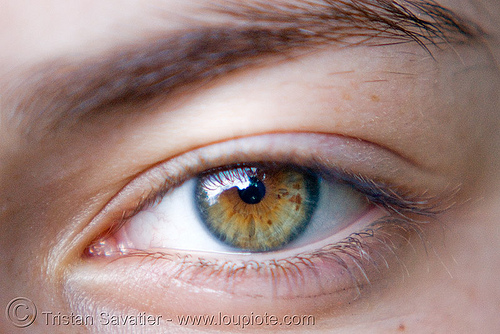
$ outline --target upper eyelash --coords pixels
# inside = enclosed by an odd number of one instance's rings
[[[434,217],[451,209],[457,203],[453,200],[461,190],[460,185],[450,190],[444,190],[440,195],[430,195],[425,191],[421,193],[416,193],[406,189],[400,189],[400,187],[376,181],[360,174],[352,173],[342,170],[340,173],[337,169],[335,176],[340,174],[339,178],[351,185],[357,190],[364,194],[371,203],[379,205],[388,211],[396,214],[406,219],[410,219],[409,214],[421,216]]]

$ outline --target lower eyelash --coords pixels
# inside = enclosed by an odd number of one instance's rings
[[[255,274],[272,278],[272,291],[275,298],[291,295],[295,295],[300,292],[305,284],[310,285],[316,283],[320,288],[324,277],[320,277],[320,265],[331,264],[349,278],[351,284],[343,285],[351,288],[352,300],[357,299],[365,289],[370,287],[372,283],[384,269],[388,269],[393,264],[398,265],[401,269],[403,276],[409,274],[404,263],[396,251],[403,246],[413,247],[410,236],[416,234],[421,242],[425,245],[426,239],[419,225],[428,221],[418,221],[405,219],[392,215],[380,219],[361,231],[353,233],[342,241],[327,245],[310,253],[302,253],[291,257],[275,260],[257,261],[253,260],[240,262],[209,260],[179,253],[158,251],[136,250],[129,250],[113,260],[134,257],[141,258],[140,264],[153,263],[160,261],[168,261],[175,264],[175,271],[171,277],[195,285],[195,281],[202,276],[202,280],[223,278],[224,285],[224,292],[235,294],[239,284],[246,276]],[[311,282],[304,277],[316,277],[317,282]],[[312,298],[314,294],[299,297]],[[318,296],[326,293],[318,291]],[[329,293],[338,293],[333,291]]]

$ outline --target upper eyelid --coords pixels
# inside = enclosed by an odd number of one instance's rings
[[[219,143],[212,144],[187,152],[151,167],[145,172],[144,176],[164,181],[161,193],[150,198],[151,191],[145,192],[141,201],[145,203],[165,194],[170,188],[211,169],[225,168],[229,165],[234,165],[240,163],[285,163],[294,164],[317,171],[328,173],[335,179],[350,183],[356,188],[365,193],[379,189],[400,189],[399,200],[405,198],[412,203],[411,197],[423,199],[416,194],[435,193],[436,189],[452,189],[449,193],[457,192],[458,186],[450,187],[448,183],[444,183],[440,175],[433,175],[421,169],[394,152],[385,148],[380,148],[372,143],[329,134],[307,133],[284,133],[282,134],[266,134],[235,139]],[[340,162],[325,161],[325,153],[318,147],[315,153],[308,152],[308,157],[302,157],[294,144],[301,143],[306,147],[310,144],[303,144],[312,138],[316,140],[332,139],[331,148],[338,146],[341,158],[337,158]],[[404,178],[398,177],[398,173],[406,168],[418,177],[425,176],[433,178],[435,189],[419,186]],[[275,141],[285,143],[294,148],[293,152],[283,152],[287,148],[271,149],[269,154],[261,148],[256,149],[251,147],[254,140],[258,142]],[[372,165],[384,166],[380,168],[386,172],[390,171],[391,175],[382,176]],[[172,169],[174,165],[181,166],[182,175],[177,174]],[[398,197],[397,193],[385,194],[384,198]],[[354,161],[355,167],[349,166]],[[360,170],[362,165],[367,168]],[[310,165],[303,166],[303,162]],[[360,182],[366,186],[359,186]],[[376,154],[380,156],[373,159]],[[362,161],[360,165],[358,158]],[[140,175],[136,178],[144,177]]]
[[[355,172],[334,168],[325,170],[325,166],[314,164],[308,167],[314,173],[318,173],[328,181],[341,182],[348,184],[366,196],[370,202],[377,204],[397,214],[404,216],[407,214],[415,214],[432,217],[447,210],[450,206],[443,203],[453,203],[451,199],[461,190],[458,186],[447,193],[441,201],[435,196],[424,193],[413,192],[407,189],[403,190],[394,184],[383,184]],[[169,192],[179,184],[175,185],[166,185],[150,192],[142,198],[138,206],[132,211],[124,215],[124,221],[130,218],[138,212],[144,209],[157,204]],[[270,163],[274,166],[287,165],[274,162],[260,161],[249,161],[243,164],[219,166],[208,170],[203,170],[201,174],[210,174],[216,171],[229,169],[244,166],[265,166]],[[182,183],[188,179],[194,177],[198,177],[201,173],[193,173],[184,176]]]

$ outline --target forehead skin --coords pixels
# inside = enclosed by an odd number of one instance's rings
[[[150,113],[102,116],[47,136],[27,131],[30,125],[6,92],[7,88],[22,86],[25,77],[20,75],[42,63],[61,58],[74,63],[102,53],[120,44],[139,41],[152,32],[184,29],[207,19],[199,9],[206,1],[54,1],[0,1],[0,9],[0,92],[0,247],[2,272],[0,276],[0,305],[6,305],[13,292],[31,295],[37,286],[48,286],[47,291],[39,292],[39,300],[50,300],[55,310],[66,307],[49,284],[50,266],[42,263],[56,243],[69,237],[67,224],[76,229],[96,213],[102,205],[137,174],[158,162],[200,146],[236,137],[261,133],[299,131],[332,133],[369,141],[395,152],[425,171],[419,189],[435,189],[462,184],[465,195],[461,200],[472,200],[471,209],[447,218],[453,222],[453,233],[462,237],[451,241],[446,250],[456,261],[444,260],[446,266],[452,266],[453,281],[448,274],[425,275],[423,265],[404,285],[380,297],[387,307],[378,311],[368,304],[362,307],[371,313],[354,326],[349,325],[350,317],[344,317],[345,333],[373,330],[371,318],[380,319],[381,332],[404,319],[416,333],[454,329],[458,332],[467,324],[470,331],[481,325],[490,330],[495,326],[500,291],[494,278],[500,271],[493,263],[500,263],[498,226],[499,174],[497,166],[500,150],[498,105],[500,48],[500,7],[496,0],[457,0],[439,1],[442,5],[481,25],[487,34],[482,43],[431,48],[434,59],[417,44],[377,47],[325,48],[292,61],[244,70],[175,101],[160,105]],[[394,301],[397,294],[412,299],[416,310],[411,311]],[[210,17],[209,24],[216,25],[227,18]],[[393,319],[384,315],[392,309],[401,311]],[[12,330],[1,320],[0,329]],[[164,145],[176,138],[178,145]],[[430,268],[442,266],[429,260]],[[477,273],[486,267],[490,270],[482,275]],[[460,307],[464,304],[471,306],[466,311]],[[471,251],[464,253],[463,244]]]
[[[9,47],[2,52],[1,59],[7,64],[13,62],[37,61],[63,54],[92,52],[140,36],[142,29],[179,29],[199,20],[212,22],[217,21],[200,14],[199,8],[207,7],[207,4],[225,3],[195,0],[182,2],[163,0],[149,1],[145,4],[136,0],[98,2],[93,1],[61,3],[55,0],[46,0],[28,4],[23,2],[2,1],[2,10],[1,14],[2,30],[0,41]],[[494,1],[464,0],[443,0],[440,4],[476,22],[480,22],[482,27],[490,33],[498,34],[497,20],[499,11]]]

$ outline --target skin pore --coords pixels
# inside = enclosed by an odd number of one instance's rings
[[[85,87],[100,87],[99,64],[115,64],[123,51],[140,49],[159,33],[181,33],[194,27],[249,26],[251,19],[207,11],[208,1],[95,1],[76,3],[45,0],[32,4],[4,0],[1,5],[0,104],[0,306],[19,296],[31,299],[38,307],[37,321],[25,329],[17,329],[5,316],[0,319],[0,332],[12,333],[127,332],[126,326],[46,325],[44,312],[88,315],[103,312],[118,315],[145,313],[175,320],[152,326],[132,327],[127,331],[148,332],[236,331],[238,326],[182,326],[177,323],[178,315],[229,314],[314,315],[314,326],[274,326],[271,331],[346,333],[455,333],[492,332],[500,326],[498,318],[500,291],[496,278],[500,272],[499,229],[499,103],[500,77],[498,72],[500,7],[495,0],[451,0],[439,2],[457,16],[479,24],[484,34],[475,31],[471,36],[447,32],[448,43],[439,38],[424,41],[427,49],[409,38],[401,44],[387,36],[350,46],[325,38],[302,48],[264,56],[206,80],[189,78],[174,94],[159,92],[146,103],[122,96],[80,117],[79,112],[103,95]],[[312,158],[388,185],[392,189],[432,199],[440,209],[451,208],[430,218],[410,213],[405,226],[419,226],[398,233],[396,228],[384,230],[385,242],[370,246],[379,265],[368,264],[355,274],[361,283],[359,294],[350,280],[344,280],[339,266],[319,265],[321,280],[304,273],[311,291],[299,285],[277,297],[267,279],[249,268],[231,290],[224,275],[203,271],[194,279],[174,276],[176,263],[161,257],[155,262],[132,256],[115,259],[84,257],[85,250],[126,210],[132,210],[144,194],[168,178],[172,189],[207,169],[239,163],[261,161],[310,162]],[[240,261],[239,255],[195,253],[190,256],[211,261]],[[282,254],[254,254],[247,258],[262,264],[273,258],[287,258]],[[346,229],[348,233],[360,231],[373,221],[367,218]],[[333,231],[323,245],[340,241]],[[305,252],[313,252],[318,245],[304,245]],[[244,329],[249,332],[263,328],[255,325]],[[360,38],[351,36],[346,40],[355,44]],[[80,96],[92,99],[82,106]],[[237,11],[239,0],[229,7]],[[370,282],[361,278],[363,270]]]

